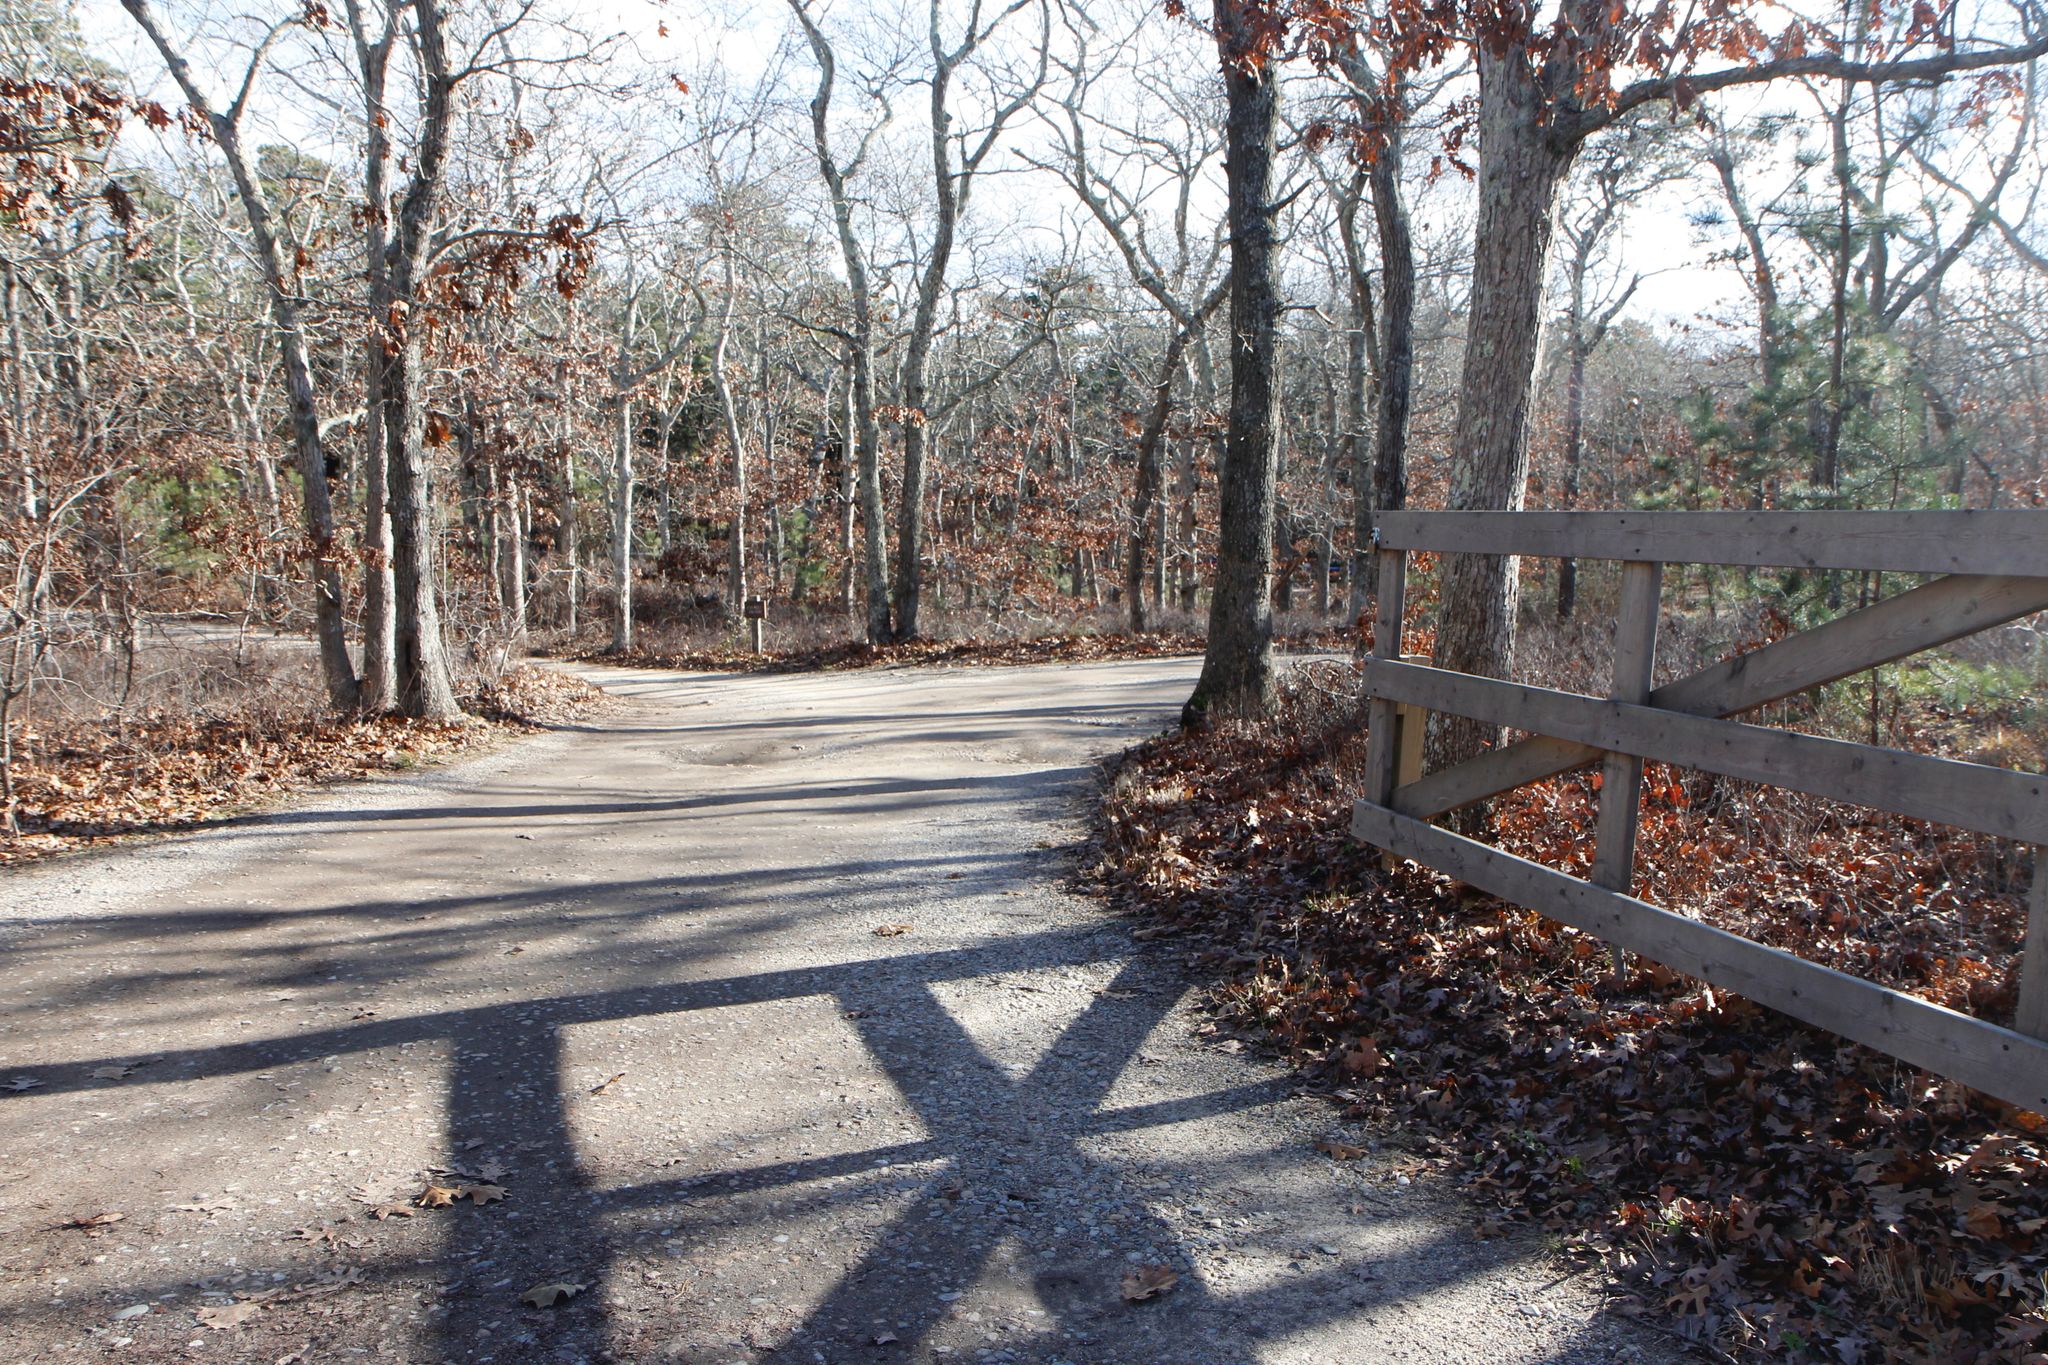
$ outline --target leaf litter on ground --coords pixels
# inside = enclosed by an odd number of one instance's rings
[[[559,669],[524,664],[463,698],[467,716],[457,723],[385,717],[350,719],[252,709],[248,714],[202,717],[166,712],[125,716],[101,726],[73,726],[60,734],[24,736],[15,771],[20,832],[0,834],[0,867],[129,836],[184,831],[225,819],[242,810],[309,787],[410,769],[422,761],[449,757],[494,741],[509,732],[524,732],[587,715],[604,701],[599,690]]]
[[[1220,1011],[1326,1081],[1351,1120],[1386,1123],[1491,1209],[1481,1225],[1539,1224],[1576,1252],[1603,1260],[1646,1306],[1707,1351],[1765,1360],[1814,1351],[1843,1362],[2042,1363],[2048,1323],[2048,1122],[1638,959],[1616,977],[1605,943],[1411,865],[1390,873],[1348,837],[1349,808],[1362,792],[1363,740],[1349,665],[1298,668],[1275,719],[1164,735],[1108,767],[1088,888],[1190,946],[1193,965],[1221,976]],[[1823,963],[2004,1024],[2011,1019],[2024,926],[2025,866],[2000,842],[1923,825],[1652,765],[1645,779],[1640,860],[1646,898]],[[1529,787],[1495,804],[1493,840],[1514,852],[1583,875],[1598,798],[1590,775]]]

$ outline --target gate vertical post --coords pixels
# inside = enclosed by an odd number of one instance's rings
[[[1662,565],[1654,561],[1625,561],[1618,612],[1610,699],[1640,705],[1648,701],[1654,682],[1655,651],[1659,615]],[[1596,830],[1596,848],[1591,880],[1597,885],[1629,895],[1632,890],[1643,764],[1639,757],[1611,752],[1603,758]],[[1614,970],[1621,972],[1627,964],[1624,950],[1613,949]]]
[[[2034,1037],[2048,1039],[2048,846],[2035,846],[2034,851],[2034,873],[2028,901],[2027,925],[2019,979],[2019,996],[2014,1025],[2015,1030]]]
[[[1396,780],[1399,745],[1397,707],[1394,701],[1374,698],[1368,707],[1368,738],[1365,779],[1366,799],[1383,806],[1390,804]],[[1376,551],[1378,581],[1373,658],[1397,661],[1401,655],[1402,624],[1405,607],[1406,551],[1381,549]]]

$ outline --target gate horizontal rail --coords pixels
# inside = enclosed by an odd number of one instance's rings
[[[1741,723],[1728,717],[2048,608],[2048,511],[1846,512],[1811,513],[1409,512],[1383,514],[1375,534],[1380,582],[1374,653],[1364,666],[1368,705],[1367,798],[1353,808],[1353,836],[1762,1004],[2030,1110],[2048,1112],[2048,830],[2048,777]],[[1691,919],[1630,895],[1644,760],[1696,768],[2027,842],[2037,849],[2014,1028],[2001,1027]],[[1407,554],[1414,550],[1610,559],[1624,562],[1612,688],[1604,699],[1401,662]],[[1651,685],[1664,562],[1893,571],[1947,576],[1654,689]],[[1580,879],[1426,823],[1431,816],[1597,761],[1603,769],[1592,878]],[[1532,737],[1436,772],[1401,781],[1402,730],[1432,709],[1528,732]]]

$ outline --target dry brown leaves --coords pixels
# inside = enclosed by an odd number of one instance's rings
[[[467,702],[484,722],[440,723],[388,717],[348,720],[252,713],[239,719],[201,719],[163,714],[136,716],[86,732],[26,737],[16,771],[22,834],[0,837],[0,867],[127,836],[188,830],[313,786],[401,770],[449,757],[500,738],[508,728],[521,729],[565,719],[589,710],[601,695],[589,685],[555,670],[526,666]]]
[[[1196,962],[1227,974],[1226,1009],[1331,1083],[1353,1119],[1376,1118],[1425,1136],[1503,1221],[1535,1221],[1607,1262],[1685,1336],[1744,1357],[1980,1364],[2033,1358],[2048,1342],[2048,1124],[1648,963],[1615,980],[1604,943],[1517,908],[1457,893],[1438,876],[1413,870],[1390,877],[1345,835],[1363,753],[1341,687],[1292,695],[1275,723],[1164,737],[1127,755],[1104,792],[1094,886],[1112,902],[1197,943]],[[1643,832],[1652,893],[1818,960],[2002,1019],[2019,927],[2011,860],[1987,842],[1939,838],[1886,819],[1807,819],[1746,792],[1653,776]],[[1564,866],[1581,844],[1589,791],[1566,781],[1527,793],[1501,815],[1503,843]]]
[[[641,651],[626,655],[590,652],[574,656],[589,661],[692,671],[790,673],[895,666],[1014,665],[1170,657],[1201,652],[1204,643],[1199,636],[1165,634],[1155,635],[1093,634],[1011,639],[924,640],[875,646],[859,641],[788,651],[769,650],[758,656],[736,645],[677,653]]]
[[[1121,1277],[1120,1286],[1122,1297],[1128,1302],[1138,1302],[1154,1298],[1171,1290],[1178,1282],[1178,1274],[1167,1267],[1156,1265],[1144,1265],[1134,1269]]]

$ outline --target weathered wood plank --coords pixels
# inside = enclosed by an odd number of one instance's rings
[[[1373,657],[1391,660],[1399,659],[1405,606],[1406,553],[1397,549],[1377,551],[1377,593]],[[1396,706],[1391,701],[1372,701],[1368,708],[1367,753],[1364,778],[1368,797],[1382,803],[1388,800],[1396,784],[1398,731]]]
[[[1908,573],[2048,576],[2048,510],[1927,510],[1923,511],[1527,512],[1387,512],[1374,528],[1382,546],[1411,550],[1819,569],[1882,570]]]
[[[1486,892],[1530,908],[1680,971],[2028,1110],[2048,1113],[2048,1043],[1850,976],[1445,831],[1370,802],[1356,805],[1351,829],[1358,839],[1425,863]]]
[[[2048,847],[2035,846],[2034,851],[2034,873],[2028,904],[2028,916],[2019,983],[2019,994],[2015,1026],[2019,1031],[2039,1038],[2048,1039]]]
[[[1396,706],[1396,739],[1395,786],[1416,781],[1423,773],[1428,710],[1420,706],[1403,703]],[[1404,655],[1400,656],[1401,662],[1428,666],[1431,662],[1430,655]]]
[[[2048,776],[1968,763],[1718,719],[1695,716],[1397,662],[1371,660],[1361,683],[1367,696],[1426,705],[1433,709],[1570,740],[1605,751],[1626,753],[2038,844],[2048,842]]]
[[[1656,638],[1660,611],[1661,564],[1633,560],[1624,564],[1621,595],[1617,615],[1610,699],[1639,705],[1649,698],[1654,680]],[[1591,879],[1595,884],[1624,893],[1632,892],[1643,773],[1642,758],[1610,751],[1603,758],[1596,822],[1596,845]],[[1626,950],[1615,946],[1612,961],[1617,974],[1627,970]]]
[[[1944,578],[1715,665],[1654,691],[1650,703],[1665,710],[1712,716],[1731,716],[2048,608],[2048,579],[1964,575]],[[1404,813],[1424,819],[1599,760],[1599,751],[1573,742],[1547,737],[1526,740],[1427,776],[1396,791],[1391,804]]]
[[[1656,638],[1660,604],[1661,564],[1634,560],[1624,565],[1621,597],[1618,611],[1610,699],[1638,705],[1646,701],[1652,690]],[[1643,763],[1638,756],[1609,751],[1604,758],[1596,828],[1596,847],[1591,880],[1605,888],[1625,892],[1632,889]]]

